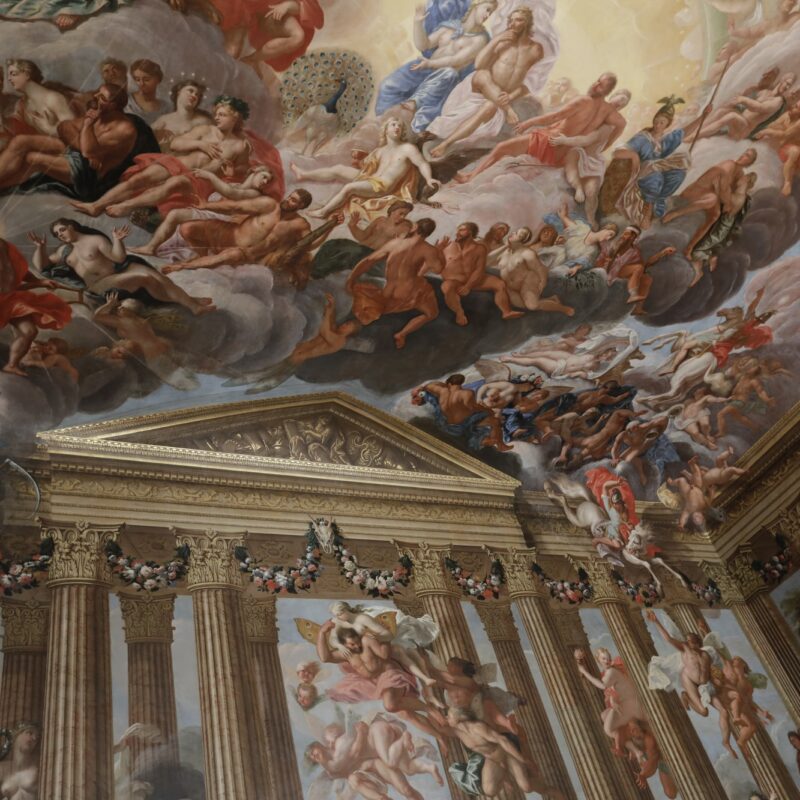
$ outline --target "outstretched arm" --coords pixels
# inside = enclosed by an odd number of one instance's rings
[[[647,619],[654,623],[664,641],[672,646],[679,651],[683,651],[685,646],[684,642],[673,637],[669,633],[657,617],[653,611],[647,611]]]
[[[388,257],[389,253],[384,247],[368,255],[357,264],[353,269],[345,285],[346,290],[351,293],[356,282],[361,276],[368,272],[370,268]]]
[[[224,200],[202,203],[197,206],[207,210],[213,211],[225,214],[259,214],[268,213],[276,208],[277,202],[270,197],[260,196],[255,198],[236,200]]]
[[[433,177],[430,163],[425,158],[415,145],[408,145],[407,150],[409,159],[419,171],[422,175],[427,185],[434,189],[438,189],[440,184]]]
[[[202,169],[195,169],[193,174],[208,181],[213,186],[214,190],[226,198],[233,200],[245,200],[259,197],[260,193],[257,189],[227,182],[211,171]]]
[[[560,121],[566,118],[579,109],[583,102],[583,98],[576,98],[561,108],[554,111],[530,118],[516,127],[516,132],[521,133],[526,131],[534,127],[539,127],[549,125]]]

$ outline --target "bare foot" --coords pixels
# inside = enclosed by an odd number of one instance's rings
[[[460,184],[465,184],[469,182],[471,178],[470,173],[464,173],[458,172],[452,178],[453,182]]]
[[[406,337],[400,333],[394,335],[395,346],[398,350],[404,348],[406,343]]]
[[[409,100],[400,104],[400,107],[412,113],[416,112],[416,104],[414,100]]]
[[[506,120],[510,125],[515,126],[519,124],[520,120],[519,116],[514,110],[511,106],[508,106],[505,113]]]
[[[3,367],[2,371],[9,374],[12,374],[24,377],[27,377],[27,373],[19,367],[8,364]]]
[[[735,760],[738,760],[738,756],[734,749],[732,747],[728,742],[723,742],[723,745],[725,748],[729,753]]]
[[[97,217],[103,211],[98,204],[88,203],[77,201],[70,201],[69,204],[79,212],[91,217]]]
[[[105,212],[108,216],[116,218],[122,217],[128,214],[130,209],[123,203],[113,204],[106,207]]]
[[[442,144],[441,144],[431,149],[430,153],[430,157],[436,159],[440,158],[444,156],[447,148]]]
[[[709,271],[714,272],[718,264],[718,256],[714,255],[709,260]]]
[[[61,14],[56,17],[54,22],[61,32],[74,28],[78,23],[81,17],[71,14]]]
[[[289,166],[291,171],[295,177],[299,181],[305,179],[305,172],[298,167],[294,162],[291,162]]]
[[[639,295],[630,296],[627,301],[630,304],[637,303],[645,300],[647,296],[639,294]]]
[[[510,311],[502,314],[502,319],[506,320],[519,318],[524,316],[526,312],[520,311]]]
[[[161,273],[165,275],[171,274],[175,272],[182,271],[185,267],[180,264],[171,264],[161,267]]]
[[[456,316],[456,324],[460,326],[466,326],[468,323],[468,319],[464,313],[458,313]]]
[[[786,196],[790,196],[792,192],[792,184],[790,180],[784,183],[781,191],[782,195]]]
[[[702,264],[692,259],[691,264],[695,274],[693,279],[689,285],[690,288],[694,286],[702,279],[703,273],[703,269]]]

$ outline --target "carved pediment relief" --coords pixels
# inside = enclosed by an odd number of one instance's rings
[[[491,483],[513,490],[517,482],[399,419],[346,395],[330,393],[171,411],[54,430],[40,435],[40,439],[49,446],[67,447],[70,452],[114,452],[117,457],[127,453],[145,460],[150,458],[179,459],[182,450],[194,464],[206,453],[225,457],[219,463],[232,463],[236,460],[252,465],[255,459],[269,459],[273,471],[277,460],[300,466],[307,464],[362,470],[383,470],[420,476],[429,475]],[[211,455],[208,466],[215,461]]]
[[[256,419],[235,420],[226,425],[200,426],[191,432],[155,437],[157,444],[213,452],[244,454],[325,464],[419,472],[442,471],[442,464],[431,464],[431,458],[411,451],[406,442],[394,442],[387,438],[387,432],[366,426],[355,419],[350,419],[330,409],[308,408],[289,414],[285,412],[259,415]]]

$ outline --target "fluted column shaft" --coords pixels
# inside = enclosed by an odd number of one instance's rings
[[[759,724],[756,732],[749,742],[750,755],[746,760],[749,768],[761,791],[767,796],[773,791],[780,800],[800,800],[800,792],[788,769],[779,754],[771,737],[763,725]],[[689,603],[674,603],[666,609],[684,635],[692,633],[702,636],[706,633],[707,627],[701,611],[697,606]]]
[[[546,783],[561,790],[567,798],[576,798],[561,752],[559,748],[548,716],[530,670],[509,603],[497,601],[490,601],[475,604],[488,637],[491,642],[508,690],[525,701],[516,712],[533,760],[537,765]]]
[[[7,601],[2,602],[2,612],[4,632],[2,649],[3,653],[2,677],[0,681],[0,727],[12,729],[21,722],[26,721],[41,725],[44,705],[47,656],[47,644],[50,610],[49,605],[35,600],[25,602]]]
[[[594,709],[586,701],[583,682],[574,660],[561,657],[563,647],[548,598],[539,584],[534,582],[530,567],[534,554],[514,552],[502,557],[510,597],[518,606],[529,639],[539,664],[541,673],[558,717],[587,800],[605,800],[630,797],[620,783],[607,740],[594,719]]]
[[[740,626],[782,699],[791,718],[796,726],[800,727],[800,644],[783,616],[777,608],[768,593],[768,588],[750,566],[753,554],[744,552],[735,557],[728,566],[704,564],[706,571],[720,586],[725,601],[736,617]]]
[[[459,658],[477,665],[480,661],[461,604],[459,595],[455,593],[452,581],[444,572],[443,559],[448,551],[435,549],[424,544],[415,549],[402,551],[411,557],[414,565],[414,581],[417,597],[422,604],[424,612],[430,615],[439,626],[439,634],[433,644],[434,653],[446,664],[450,658]],[[456,762],[462,763],[467,761],[466,752],[460,741],[451,738],[447,750],[439,746],[443,761],[446,766]],[[454,782],[448,771],[447,778],[452,797],[466,800],[467,796]],[[518,791],[511,792],[505,790],[498,796],[503,800],[520,800],[524,796]]]
[[[656,651],[640,617],[636,623],[627,601],[620,593],[615,581],[610,576],[608,563],[593,558],[586,566],[592,581],[595,604],[599,606],[625,666],[638,691],[640,701],[657,742],[683,800],[726,800],[727,796],[694,728],[676,693],[649,689],[648,671],[649,661]]]
[[[263,708],[265,728],[267,770],[270,777],[270,797],[279,800],[285,798],[302,796],[302,790],[278,649],[278,628],[276,622],[276,601],[273,595],[243,598],[244,621],[250,646],[253,682]]]
[[[581,650],[586,656],[585,665],[588,671],[598,678],[600,677],[589,639],[576,606],[566,606],[554,612],[557,627],[564,646],[564,659],[574,659],[576,650]],[[636,785],[634,773],[626,759],[614,757],[613,761],[619,780],[619,798],[628,797],[640,800],[652,800],[653,796],[649,787],[641,788]],[[584,679],[583,684],[587,700],[594,710],[593,717],[595,727],[602,729],[602,714],[605,710],[604,694]],[[606,737],[610,748],[611,741]]]
[[[109,609],[108,595],[110,578],[103,547],[117,534],[117,529],[99,529],[80,523],[70,528],[46,527],[41,535],[52,538],[55,546],[48,582],[51,604],[41,762],[40,797],[50,800],[110,800],[113,796],[113,757]]]
[[[187,586],[192,597],[198,668],[207,800],[228,800],[236,799],[268,800],[269,777],[266,767],[266,745],[261,704],[254,687],[249,646],[241,609],[241,581],[234,564],[233,548],[243,543],[241,537],[209,533],[204,535],[186,535],[178,538],[179,545],[188,545],[191,552]]]
[[[172,655],[174,596],[161,596],[119,595],[128,652],[128,724],[143,723],[155,726],[161,733],[161,742],[155,749],[137,738],[132,745],[132,758],[137,770],[147,771],[157,763],[179,765],[177,718]]]

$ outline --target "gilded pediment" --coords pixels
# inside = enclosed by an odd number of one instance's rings
[[[50,450],[57,445],[95,451],[109,447],[118,455],[135,452],[141,457],[183,453],[195,463],[208,453],[207,465],[239,462],[272,464],[333,466],[339,469],[379,470],[397,473],[484,480],[503,483],[516,482],[395,417],[341,393],[319,394],[171,411],[55,430],[41,435]]]

